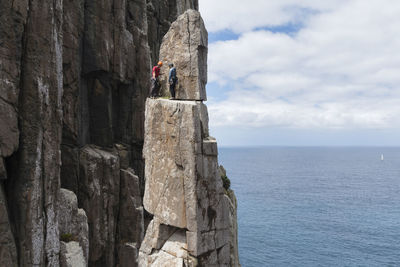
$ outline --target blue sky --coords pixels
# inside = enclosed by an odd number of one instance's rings
[[[207,88],[211,132],[222,146],[275,145],[327,145],[331,146],[354,145],[373,145],[400,146],[400,54],[398,50],[400,46],[400,0],[332,0],[328,1],[310,0],[251,0],[247,1],[231,0],[200,0],[200,10],[209,33],[208,83]]]

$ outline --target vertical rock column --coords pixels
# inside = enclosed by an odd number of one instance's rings
[[[154,216],[148,228],[140,250],[139,266],[237,266],[238,262],[231,259],[231,247],[234,237],[231,232],[232,224],[230,213],[232,204],[224,189],[218,168],[217,145],[215,139],[209,136],[207,107],[201,101],[206,99],[205,86],[207,78],[206,60],[207,56],[207,33],[199,13],[191,9],[183,14],[172,24],[161,45],[160,58],[168,63],[173,62],[177,68],[180,85],[177,95],[181,102],[161,99],[148,99],[146,104],[145,123],[145,140],[143,152],[145,160],[145,193],[143,202],[146,210]],[[168,74],[164,71],[164,77]]]
[[[230,242],[231,238],[230,229],[229,210],[230,204],[224,189],[218,172],[217,147],[216,141],[208,135],[208,123],[207,110],[204,104],[199,101],[148,100],[146,112],[146,135],[144,149],[144,155],[146,162],[145,174],[146,182],[144,201],[144,208],[154,216],[141,247],[140,266],[150,266],[159,262],[169,261],[176,266],[195,266],[199,264],[203,266],[228,266],[230,262]]]
[[[160,58],[167,67],[169,63],[173,63],[177,69],[179,81],[176,90],[176,99],[185,100],[198,100],[207,101],[206,95],[207,71],[208,38],[208,34],[203,21],[199,12],[192,10],[188,10],[183,14],[171,25],[170,29],[164,37],[160,51]],[[163,95],[169,95],[168,74],[168,69],[162,72],[161,80],[163,91]]]
[[[28,0],[19,0],[15,1],[0,1],[0,266],[17,266],[18,262],[16,245],[14,239],[11,229],[10,215],[7,206],[14,201],[6,201],[6,191],[4,185],[11,182],[10,170],[6,170],[5,158],[9,157],[18,149],[19,141],[18,116],[18,101],[20,89],[21,67],[21,60],[23,51],[22,40],[24,32],[24,26],[26,22],[28,10]]]
[[[15,225],[16,241],[18,249],[20,266],[59,266],[59,255],[58,204],[57,197],[60,186],[60,152],[62,117],[61,101],[63,88],[62,61],[62,0],[41,1],[31,0],[26,2],[20,1],[11,2],[19,7],[28,4],[26,21],[23,40],[23,51],[21,59],[20,90],[18,105],[20,138],[19,148],[10,166],[10,176],[7,182],[7,198]]]
[[[116,153],[109,152],[93,147],[85,146],[80,153],[80,181],[78,198],[87,215],[89,228],[89,266],[115,266],[115,256],[117,220],[119,209],[120,177],[120,167],[119,158]]]
[[[198,10],[198,0],[146,0],[147,6],[148,39],[150,48],[151,56],[151,60],[153,64],[157,63],[159,55],[161,43],[164,35],[168,32],[172,22],[174,22],[179,15],[183,14],[186,10],[191,9]]]

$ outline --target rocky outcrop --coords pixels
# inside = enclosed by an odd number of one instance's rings
[[[227,178],[227,173],[224,167],[220,165],[218,170],[225,190],[225,195],[224,197],[228,199],[229,207],[229,214],[230,234],[231,238],[229,243],[230,245],[230,258],[231,266],[240,266],[238,248],[238,235],[237,212],[237,200],[233,190],[230,189],[230,181],[228,177]]]
[[[7,179],[7,172],[5,166],[4,161],[1,157],[0,159],[0,180],[4,180]]]
[[[230,236],[231,238],[229,243],[230,245],[230,265],[239,267],[241,266],[239,260],[238,239],[238,233],[237,212],[237,200],[235,195],[233,191],[231,190],[230,189],[225,197],[229,197],[229,216],[230,232]]]
[[[75,240],[79,242],[78,244],[82,251],[82,255],[84,256],[84,262],[86,266],[88,264],[89,254],[89,230],[86,213],[83,209],[78,209],[78,204],[76,195],[71,191],[65,189],[61,189],[59,197],[59,224],[60,238],[61,240],[70,238]],[[66,250],[61,249],[61,256],[65,256]],[[64,243],[64,247],[68,248],[67,244]],[[73,256],[69,256],[70,258]]]
[[[144,186],[144,163],[142,157],[142,150],[144,134],[144,104],[148,93],[151,55],[157,54],[163,36],[177,16],[189,7],[197,7],[197,2],[185,1],[170,2],[166,1],[145,1],[147,0],[88,2],[83,0],[64,3],[64,18],[66,22],[63,26],[64,42],[63,64],[64,84],[63,108],[65,117],[63,127],[61,185],[77,193],[79,206],[85,210],[88,216],[90,248],[89,265],[96,266],[132,266],[138,257],[138,251],[145,232],[144,215],[141,198]]]
[[[142,157],[142,150],[144,134],[144,118],[145,100],[148,95],[151,60],[151,55],[158,53],[162,37],[169,28],[170,23],[175,20],[178,14],[190,7],[195,7],[191,1],[170,2],[166,1],[149,1],[143,0],[90,2],[82,0],[64,2],[63,53],[64,94],[63,99],[64,122],[63,127],[61,184],[77,194],[79,206],[88,214],[90,247],[89,266],[134,266],[145,231],[143,206],[141,198],[144,186],[144,163]],[[154,12],[150,10],[152,6],[159,9]],[[159,27],[161,22],[165,27]]]
[[[148,38],[150,47],[151,55],[151,61],[154,65],[158,61],[160,48],[163,37],[168,31],[171,25],[171,23],[175,21],[178,16],[182,14],[187,10],[191,9],[198,10],[198,0],[147,0],[147,12],[148,34]]]
[[[168,63],[174,61],[179,73],[183,74],[179,79],[178,99],[198,100],[199,101],[175,101],[160,99],[148,99],[146,103],[145,124],[145,139],[143,153],[145,160],[145,191],[143,200],[144,208],[154,216],[148,227],[140,249],[139,260],[140,266],[239,266],[237,251],[237,226],[234,221],[236,217],[236,201],[232,191],[227,191],[223,186],[217,158],[218,152],[216,140],[209,135],[207,107],[200,100],[205,100],[205,84],[207,80],[207,71],[202,62],[206,63],[207,53],[207,34],[199,13],[190,9],[180,16],[171,26],[162,43],[160,57]]]
[[[132,266],[137,258],[138,250],[144,234],[144,221],[139,178],[132,169],[121,169],[121,163],[127,164],[127,159],[124,155],[123,151],[115,149],[107,151],[94,146],[86,146],[80,150],[79,171],[78,199],[88,216],[89,232],[89,265],[96,266],[116,266],[117,262],[121,266]]]
[[[149,226],[141,250],[141,262],[153,264],[159,259],[153,253],[160,253],[174,232],[180,232],[179,242],[183,242],[189,255],[205,266],[215,265],[226,266],[230,265],[230,244],[229,198],[226,197],[218,171],[217,152],[217,145],[215,140],[208,135],[208,119],[207,110],[204,103],[193,101],[147,100],[145,128],[146,134],[144,147],[146,185],[144,199],[144,208],[154,216],[151,227]]]
[[[144,155],[146,162],[146,188],[144,198],[144,205],[145,209],[159,218],[161,223],[181,228],[185,228],[196,223],[196,211],[191,208],[197,201],[193,194],[196,189],[197,173],[202,173],[201,166],[197,164],[202,158],[203,137],[207,138],[207,113],[205,105],[200,102],[184,101],[153,100],[149,99],[147,103],[146,116],[146,137],[144,147]]]
[[[17,248],[12,230],[13,226],[8,207],[14,200],[14,194],[9,194],[13,197],[7,201],[6,194],[10,189],[5,188],[6,179],[10,178],[6,168],[5,158],[9,157],[17,150],[19,143],[18,111],[18,107],[21,79],[21,62],[23,51],[23,44],[21,41],[24,34],[24,25],[27,19],[27,1],[1,1],[0,4],[0,266],[18,266],[18,259]]]
[[[94,147],[84,147],[80,153],[80,178],[78,198],[83,208],[87,213],[89,228],[89,236],[90,250],[89,261],[94,266],[115,266],[116,233],[117,225],[117,218],[119,210],[120,176],[119,158],[116,154],[98,149]]]
[[[87,266],[87,264],[82,248],[78,242],[72,241],[71,242],[65,243],[66,242],[61,242],[60,264],[60,267],[83,267]]]
[[[146,233],[146,237],[142,244],[139,259],[139,266],[177,266],[181,267],[188,266],[197,266],[198,262],[196,258],[191,256],[188,249],[185,230],[161,224],[156,217],[149,225]]]
[[[13,81],[4,89],[12,95],[15,91],[19,91],[18,103],[13,110],[18,112],[19,144],[18,150],[9,162],[7,185],[7,195],[10,214],[14,223],[20,266],[41,266],[48,265],[59,266],[59,250],[58,207],[57,197],[60,189],[60,169],[61,161],[60,152],[62,117],[62,108],[61,104],[62,92],[62,1],[54,0],[52,1],[12,1],[8,4],[4,1],[0,2],[1,17],[11,16],[9,22],[15,24],[16,30],[16,36],[13,28],[3,29],[6,37],[11,32],[12,40],[19,42],[15,47],[9,46],[14,52],[4,54],[11,59],[10,65],[1,68],[2,75],[12,70]],[[11,90],[16,85],[20,90]],[[9,127],[2,124],[1,129]],[[15,123],[10,124],[12,130]],[[8,155],[13,150],[7,150]],[[18,101],[14,96],[13,101]]]
[[[160,51],[160,59],[165,63],[173,63],[178,71],[178,75],[179,80],[176,89],[176,99],[187,100],[207,100],[205,86],[207,82],[207,64],[208,42],[208,35],[199,12],[193,10],[189,10],[183,14],[173,23],[165,36],[164,36]],[[164,71],[161,79],[164,89],[163,94],[168,96],[168,71]]]
[[[26,22],[28,10],[27,8],[28,4],[26,0],[19,0],[14,2],[8,1],[2,1],[0,4],[0,33],[0,118],[0,161],[4,158],[9,156],[17,149],[19,142],[18,113],[18,105],[21,77],[21,62],[23,51],[23,43],[21,42],[24,32],[24,25]]]
[[[135,264],[138,260],[139,248],[144,236],[144,212],[143,210],[139,178],[132,169],[128,169],[124,170],[121,170],[120,175],[121,179],[120,186],[120,208],[118,220],[117,242],[118,246],[118,263],[120,267],[136,266]]]
[[[130,0],[110,1],[15,0],[0,2],[0,266],[138,266],[140,248],[147,228],[146,244],[153,246],[147,237],[155,236],[157,251],[149,252],[156,263],[164,264],[162,258],[177,252],[178,259],[170,259],[165,262],[191,265],[202,259],[187,251],[200,251],[202,237],[201,228],[192,226],[192,222],[203,223],[198,217],[202,208],[220,209],[219,204],[201,202],[192,211],[186,204],[178,206],[183,210],[172,209],[178,215],[189,214],[175,219],[157,215],[164,207],[147,198],[146,204],[157,216],[145,213],[143,207],[145,161],[143,153],[146,98],[148,94],[151,63],[157,62],[163,37],[180,14],[184,18],[190,16],[189,22],[180,20],[174,24],[187,26],[192,38],[187,38],[174,26],[170,33],[189,41],[190,48],[180,43],[191,59],[191,72],[183,65],[177,69],[182,85],[192,78],[199,81],[198,91],[205,85],[206,35],[199,13],[192,11],[185,13],[188,9],[198,9],[198,0]],[[197,139],[196,156],[186,151],[194,168],[214,162],[211,158],[216,158],[216,143],[208,137],[206,107],[200,102],[177,105],[185,111],[179,114],[196,124],[196,128],[184,127]],[[177,157],[178,172],[188,176],[185,186],[198,181],[186,168],[186,159]],[[200,92],[180,98],[205,100],[205,94]],[[216,190],[220,194],[217,184],[211,183],[207,190]],[[159,112],[165,112],[171,108],[166,104]],[[214,232],[219,227],[216,222],[210,226]],[[65,235],[73,237],[72,240],[64,240]],[[188,117],[197,114],[200,120]],[[184,190],[199,190],[193,183],[193,188]],[[187,85],[187,91],[193,86]]]
[[[11,225],[9,219],[6,200],[2,184],[0,186],[0,266],[7,266],[14,267],[18,266],[17,251],[13,235],[11,229]]]

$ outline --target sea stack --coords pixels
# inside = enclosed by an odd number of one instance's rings
[[[237,245],[231,233],[231,200],[223,185],[217,159],[218,153],[216,140],[209,135],[207,106],[201,101],[205,99],[206,68],[198,62],[206,62],[207,54],[207,33],[198,11],[188,10],[175,21],[163,39],[160,56],[162,60],[174,62],[182,76],[178,99],[183,100],[148,99],[146,103],[145,122],[145,136],[143,153],[145,160],[145,181],[144,208],[154,216],[148,228],[140,250],[139,266],[159,266],[168,262],[167,266],[238,266],[238,259],[231,259],[231,255],[237,255]]]

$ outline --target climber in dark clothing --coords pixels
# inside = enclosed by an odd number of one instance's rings
[[[158,79],[158,78],[160,74],[160,70],[163,64],[162,61],[159,61],[157,65],[158,66],[154,66],[152,72],[151,86],[150,97],[153,98],[157,97],[160,87],[160,83]]]
[[[176,69],[172,63],[170,63],[169,66],[170,68],[168,80],[170,86],[169,90],[170,89],[171,98],[169,99],[174,100],[175,98],[175,88],[178,80],[177,77],[176,73]]]

